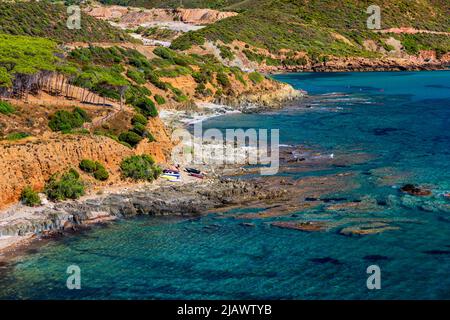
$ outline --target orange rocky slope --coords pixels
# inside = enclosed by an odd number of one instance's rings
[[[83,159],[91,159],[103,163],[110,173],[110,177],[107,182],[99,182],[87,176],[82,177],[93,187],[97,187],[125,182],[120,179],[119,165],[123,158],[135,154],[151,154],[158,163],[166,163],[169,159],[170,151],[172,146],[169,135],[164,125],[158,117],[149,120],[149,127],[157,142],[142,141],[134,151],[107,137],[92,135],[65,135],[54,133],[47,133],[37,138],[33,137],[16,142],[10,142],[4,141],[0,142],[0,208],[19,200],[20,194],[25,186],[30,185],[37,190],[42,190],[46,181],[54,173],[66,170],[71,167],[77,168],[79,163]]]
[[[180,21],[188,24],[201,25],[211,24],[226,18],[237,15],[235,12],[226,12],[209,9],[143,9],[130,7],[114,6],[107,7],[101,6],[86,9],[86,13],[96,18],[106,20],[110,20],[131,26],[136,26],[140,24],[155,22],[167,22]]]

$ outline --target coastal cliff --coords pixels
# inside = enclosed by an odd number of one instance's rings
[[[18,201],[22,191],[27,185],[36,190],[43,190],[46,181],[54,174],[72,168],[77,168],[81,160],[88,159],[102,163],[110,174],[108,181],[100,182],[84,174],[81,175],[91,189],[99,189],[106,186],[128,184],[121,177],[119,166],[123,159],[134,154],[151,154],[158,163],[166,163],[170,154],[172,143],[164,125],[159,118],[154,118],[151,123],[157,142],[142,141],[136,149],[131,149],[107,137],[95,135],[69,135],[63,136],[56,134],[49,134],[39,138],[30,138],[13,143],[0,142],[0,190],[0,208]]]

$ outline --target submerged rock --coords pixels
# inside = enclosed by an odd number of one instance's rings
[[[401,228],[391,226],[385,223],[379,222],[375,222],[373,223],[353,226],[342,228],[338,233],[345,236],[361,236],[368,235],[377,234],[390,230],[397,230]]]
[[[247,223],[243,222],[245,223],[240,223],[239,225],[246,227],[255,227],[255,224],[253,223]]]
[[[400,188],[400,189],[402,192],[407,193],[411,195],[418,196],[429,196],[433,193],[430,190],[415,186],[416,185],[411,184],[407,184]]]
[[[309,221],[307,222],[275,222],[271,223],[271,225],[276,227],[290,229],[308,232],[312,232],[323,231],[327,229],[327,225],[325,222],[313,221]]]
[[[176,186],[165,186],[158,188],[151,188],[101,196],[96,198],[58,203],[38,210],[25,219],[16,219],[0,224],[0,236],[16,236],[38,234],[50,231],[69,231],[76,230],[78,225],[85,225],[104,222],[112,220],[140,215],[161,216],[179,216],[194,217],[211,209],[223,207],[230,204],[237,205],[255,200],[274,199],[282,194],[265,189],[264,186],[253,183],[226,179],[228,180],[213,180],[200,184],[195,183]]]

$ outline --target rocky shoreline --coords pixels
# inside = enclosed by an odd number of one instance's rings
[[[391,58],[371,59],[365,58],[351,57],[349,58],[335,58],[323,63],[309,64],[303,66],[299,65],[289,66],[282,66],[278,67],[274,66],[264,66],[259,69],[259,71],[271,74],[304,72],[384,72],[407,71],[427,71],[446,70],[450,68],[450,59],[448,58],[442,60],[432,61],[418,61],[406,59]]]
[[[75,231],[84,226],[138,216],[170,216],[191,217],[198,216],[212,209],[243,204],[251,201],[275,199],[283,195],[282,190],[265,190],[262,185],[254,183],[228,179],[219,179],[215,178],[197,182],[192,182],[179,185],[164,185],[160,186],[150,185],[141,186],[127,191],[114,193],[59,203],[51,203],[22,214],[2,215],[0,222],[0,238],[4,238],[0,243],[0,258],[4,255],[15,251],[20,244],[43,235]]]

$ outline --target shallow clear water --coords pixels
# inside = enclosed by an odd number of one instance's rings
[[[400,229],[361,237],[346,237],[334,231],[310,233],[272,227],[267,223],[281,218],[240,220],[232,218],[232,214],[257,212],[257,209],[245,208],[221,215],[210,215],[196,220],[162,219],[137,219],[121,222],[44,245],[35,252],[18,259],[6,272],[0,273],[0,298],[159,299],[411,299],[450,298],[450,201],[442,195],[450,190],[450,72],[432,72],[305,74],[279,75],[278,79],[308,91],[312,97],[287,109],[267,114],[231,115],[213,119],[204,124],[204,128],[280,128],[280,139],[282,144],[305,145],[337,156],[366,154],[368,159],[358,164],[330,168],[326,171],[289,173],[294,177],[352,172],[357,186],[350,191],[337,190],[333,195],[356,200],[366,198],[375,199],[385,209],[375,212],[351,213],[335,212],[331,219],[337,221],[350,218],[385,218]],[[404,182],[424,185],[433,191],[432,197],[415,197],[401,194],[398,189]],[[66,267],[75,264],[82,269],[82,290],[66,289]],[[381,268],[382,290],[368,290],[366,268],[374,263]],[[296,213],[300,218],[304,215],[322,217],[322,208]],[[254,227],[241,226],[242,221],[255,223]]]

